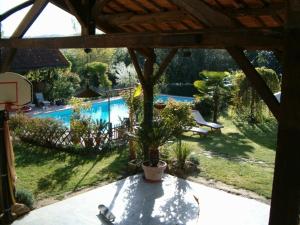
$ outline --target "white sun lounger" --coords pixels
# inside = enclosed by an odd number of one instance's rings
[[[204,128],[196,127],[189,127],[191,128],[186,128],[186,131],[190,131],[194,133],[192,134],[197,134],[206,136],[208,134],[208,130],[202,129]]]
[[[219,130],[224,127],[223,126],[223,125],[211,122],[207,122],[202,116],[199,111],[195,110],[192,110],[192,114],[194,118],[198,125],[202,126],[206,126],[212,128],[210,129],[215,129]]]

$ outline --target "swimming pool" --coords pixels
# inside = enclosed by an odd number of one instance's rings
[[[128,116],[128,110],[127,106],[122,98],[118,98],[120,99],[115,99],[111,100],[111,105],[110,109],[111,109],[110,115],[112,124],[115,125],[120,124],[120,120]],[[108,116],[109,118],[108,111],[109,111],[108,106],[108,101],[103,101],[101,102],[97,102],[93,103],[90,109],[82,112],[83,115],[88,116],[95,120],[104,119],[102,120],[108,121]],[[33,117],[42,118],[50,118],[58,120],[68,127],[70,126],[70,122],[73,111],[70,107],[67,109],[60,110],[49,112],[41,113],[33,115]],[[165,102],[169,99],[174,99],[175,101],[191,103],[194,99],[189,97],[175,96],[160,95],[155,98],[155,101],[161,101]]]

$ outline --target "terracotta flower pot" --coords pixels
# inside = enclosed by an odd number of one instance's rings
[[[167,163],[163,161],[159,161],[157,167],[155,167],[147,166],[147,162],[144,162],[142,165],[142,167],[144,171],[145,179],[149,181],[158,182],[156,181],[161,181],[165,170],[167,166]]]
[[[160,110],[165,108],[166,106],[166,104],[164,103],[155,103],[154,106],[155,108]]]

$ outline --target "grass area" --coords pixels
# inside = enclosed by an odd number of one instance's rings
[[[271,192],[276,143],[276,137],[277,129],[275,120],[261,125],[252,126],[242,123],[236,123],[226,118],[221,118],[220,122],[225,126],[221,133],[213,132],[206,137],[201,137],[186,132],[182,140],[190,145],[194,153],[198,155],[200,160],[200,171],[199,176],[220,181],[241,188],[253,191],[270,199]],[[88,186],[93,186],[105,181],[110,182],[123,177],[126,173],[128,157],[128,151],[124,150],[115,151],[101,156],[91,156],[73,155],[27,144],[17,141],[14,145],[16,160],[16,168],[18,176],[17,184],[17,188],[24,188],[32,192],[36,198],[38,200],[53,196],[57,198],[63,197],[66,192],[71,192],[76,191]]]
[[[113,181],[122,177],[124,172],[126,170],[128,158],[127,157],[128,152],[123,150],[116,151],[100,156],[91,156],[73,155],[27,144],[20,142],[14,143],[14,147],[16,162],[16,170],[18,177],[17,184],[17,188],[23,188],[32,192],[37,200],[53,196],[59,198],[67,192],[71,192],[76,191],[84,187],[98,184],[104,181]]]
[[[277,127],[276,122],[272,121],[257,125],[252,126],[245,123],[239,123],[233,122],[229,119],[225,118],[221,118],[220,122],[224,125],[224,129],[222,129],[222,133],[213,132],[206,137],[200,137],[197,135],[191,135],[191,133],[186,133],[183,138],[185,142],[189,144],[195,154],[199,155],[201,171],[199,175],[226,183],[241,188],[253,191],[268,198],[271,198],[271,193],[275,155]]]

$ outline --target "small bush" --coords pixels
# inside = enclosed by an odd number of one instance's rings
[[[191,154],[188,159],[189,161],[196,165],[199,165],[200,164],[199,157],[195,154]]]
[[[28,122],[29,118],[25,115],[21,113],[17,113],[15,116],[11,116],[9,120],[9,126],[12,131],[16,131],[18,129],[22,127]]]
[[[19,204],[20,203],[24,204],[30,208],[33,208],[34,200],[33,194],[29,191],[24,189],[17,189],[16,192],[16,200]]]
[[[186,161],[189,156],[191,152],[191,150],[189,146],[185,144],[183,144],[179,141],[176,145],[173,151],[174,151],[175,156],[179,167],[180,169],[184,169]]]

